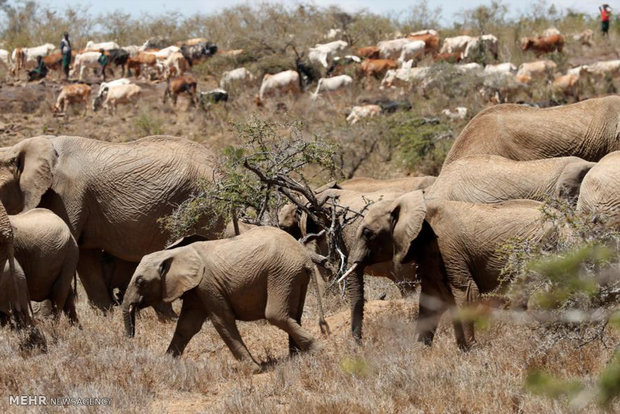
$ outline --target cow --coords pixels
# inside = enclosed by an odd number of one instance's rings
[[[206,42],[201,42],[199,43],[190,45],[186,44],[182,45],[180,51],[188,63],[190,67],[196,62],[205,59],[214,55],[217,53],[218,49],[216,45],[212,43]]]
[[[79,84],[72,84],[63,86],[53,109],[54,113],[66,112],[68,105],[79,104],[84,104],[84,115],[87,113],[88,103],[91,93],[91,88],[89,85],[77,83]]]
[[[325,34],[324,38],[328,40],[334,39],[343,35],[343,30],[339,28],[332,28]]]
[[[578,34],[573,34],[573,39],[578,42],[582,45],[588,46],[592,46],[592,40],[594,33],[591,29],[587,29],[582,32]]]
[[[192,38],[183,41],[177,42],[176,45],[180,47],[184,45],[191,46],[193,46],[202,43],[207,43],[209,39],[203,38]]]
[[[107,86],[104,93],[100,93],[93,101],[93,110],[96,111],[101,107],[111,112],[109,113],[115,113],[118,104],[126,104],[135,103],[141,93],[141,89],[138,85],[132,84],[116,84],[111,86]]]
[[[500,73],[516,73],[517,67],[513,64],[509,62],[497,64],[491,65],[486,65],[484,68],[483,73],[485,76]]]
[[[13,63],[13,67],[11,69],[12,74],[16,76],[19,71],[24,69],[28,70],[34,68],[38,56],[45,57],[55,50],[55,45],[48,43],[40,46],[29,48],[18,48],[14,49],[11,55],[11,59]]]
[[[157,63],[163,67],[159,70],[163,72],[166,78],[178,76],[183,75],[189,68],[189,63],[181,52],[175,52],[168,57],[163,63]]]
[[[408,111],[412,109],[412,105],[409,101],[405,100],[396,101],[385,98],[373,99],[364,98],[359,100],[359,104],[374,104],[380,106],[382,113],[394,113],[398,111]]]
[[[161,37],[155,37],[147,40],[143,45],[139,47],[139,51],[145,51],[154,49],[157,50],[162,49],[166,47],[166,45],[170,45],[170,42],[168,40]]]
[[[425,42],[425,54],[429,54],[434,55],[439,52],[439,42],[440,40],[437,31],[430,29],[420,31],[411,33],[406,37],[410,40],[420,40]]]
[[[316,90],[312,96],[313,100],[317,98],[320,92],[333,92],[342,89],[349,88],[353,85],[353,80],[350,76],[346,75],[341,75],[328,78],[320,78],[318,82]]]
[[[378,42],[377,46],[379,47],[380,53],[380,57],[384,59],[396,59],[400,56],[405,45],[414,41],[407,38],[397,38],[399,39],[387,40]]]
[[[136,57],[130,57],[127,63],[128,73],[131,77],[131,70],[135,70],[135,77],[140,77],[141,74],[144,67],[149,67],[154,68],[158,70],[157,66],[157,59],[155,55],[151,53],[141,51]]]
[[[459,120],[463,120],[467,117],[468,109],[465,107],[456,107],[454,110],[449,108],[441,111],[441,114],[445,116],[449,119],[453,121]]]
[[[122,75],[120,76],[125,76],[126,69],[128,60],[130,56],[129,52],[121,48],[115,49],[108,49],[105,53],[109,58],[109,64],[114,63],[115,66],[118,67],[120,66],[122,70]]]
[[[389,59],[366,59],[361,63],[360,68],[362,74],[366,77],[367,81],[372,77],[376,77],[381,76],[391,69],[398,69],[398,64],[395,60]]]
[[[212,105],[222,102],[227,102],[229,98],[229,95],[227,91],[221,88],[217,88],[212,90],[200,93],[199,98],[199,103],[201,108],[205,110]]]
[[[0,64],[2,64],[7,70],[10,68],[9,53],[8,51],[4,49],[0,49]]]
[[[461,62],[462,58],[462,53],[460,52],[454,52],[450,53],[438,53],[433,56],[433,61],[438,62],[457,63]]]
[[[448,53],[452,54],[457,53],[463,54],[469,43],[476,38],[466,35],[463,35],[444,39],[443,44],[439,52],[440,53]]]
[[[277,94],[291,93],[296,95],[301,93],[301,87],[300,76],[298,72],[293,70],[289,70],[273,74],[265,74],[263,78],[256,103],[260,106],[266,96],[273,96]]]
[[[309,48],[308,57],[309,61],[315,64],[319,64],[326,68],[328,67],[328,62],[339,52],[343,50],[348,46],[347,42],[340,40],[335,41],[324,44],[316,44],[314,48]]]
[[[483,66],[477,63],[473,62],[472,63],[460,64],[454,66],[454,69],[458,72],[464,74],[475,73],[479,73],[483,71]]]
[[[342,57],[335,56],[330,66],[326,72],[326,76],[332,76],[346,74],[348,69],[358,65],[363,61],[360,57],[353,55],[346,55]]]
[[[483,53],[490,53],[496,61],[498,58],[498,38],[493,35],[483,35],[479,37],[474,37],[467,45],[463,53],[463,59],[470,59],[474,58],[476,53],[479,51]]]
[[[542,37],[546,37],[558,35],[561,35],[561,33],[558,29],[554,27],[550,27],[550,28],[545,29],[542,34]]]
[[[46,67],[50,70],[60,71],[62,68],[62,56],[61,52],[56,52],[43,57],[43,61],[44,61]]]
[[[120,49],[120,47],[117,43],[112,41],[96,43],[92,41],[88,41],[85,47],[86,51],[98,51],[101,49],[108,51],[114,49]]]
[[[373,117],[381,113],[383,111],[379,105],[371,104],[366,105],[352,107],[351,111],[346,118],[346,121],[352,125],[364,118]]]
[[[522,63],[519,68],[517,72],[516,77],[519,82],[526,83],[530,83],[532,79],[539,78],[546,78],[550,79],[551,76],[557,67],[554,61],[548,60],[538,60],[540,61],[528,62]]]
[[[420,40],[415,40],[403,45],[403,47],[398,61],[401,65],[405,62],[413,59],[414,60],[424,55],[425,51],[425,45],[424,41]]]
[[[100,67],[98,60],[101,54],[100,52],[84,52],[76,55],[73,66],[69,76],[75,76],[76,73],[80,73],[78,79],[83,82],[84,77],[84,73],[86,69],[90,68],[97,69]]]
[[[552,88],[554,93],[559,93],[566,97],[567,96],[571,96],[578,100],[578,83],[580,78],[580,74],[570,73],[557,77],[552,84]]]
[[[122,49],[129,53],[130,58],[131,57],[133,57],[137,56],[140,51],[140,47],[135,45],[130,45],[120,48]]]
[[[167,80],[167,86],[164,94],[163,101],[164,105],[166,102],[168,97],[172,98],[173,106],[176,106],[178,95],[184,92],[188,94],[190,101],[189,107],[195,105],[197,98],[197,82],[195,78],[189,75],[183,75],[173,79],[169,78]]]
[[[393,88],[397,86],[413,86],[427,79],[430,74],[430,67],[418,67],[414,68],[410,67],[403,67],[395,70],[388,70],[381,83],[381,89],[388,88]]]
[[[103,82],[99,85],[99,89],[96,98],[101,97],[106,93],[108,88],[111,87],[119,85],[126,85],[131,83],[130,79],[124,78],[119,78],[121,79],[117,79],[107,82]]]
[[[356,54],[360,56],[361,57],[371,59],[379,59],[380,57],[380,50],[378,46],[368,46],[357,49]]]
[[[523,77],[518,77],[511,72],[500,72],[488,73],[484,75],[483,85],[479,92],[485,98],[489,100],[489,102],[496,104],[510,102],[514,102],[515,97],[522,92],[526,92],[528,87],[528,82],[532,80],[530,75],[523,75]],[[522,81],[524,76],[526,78],[526,82]]]
[[[225,88],[231,85],[244,83],[251,82],[255,79],[254,75],[247,69],[242,67],[231,70],[223,72],[219,85],[220,85],[220,88]]]
[[[607,76],[616,77],[620,74],[620,60],[609,60],[607,61],[601,61],[591,64],[585,66],[585,72],[590,75],[593,75],[594,77],[603,78]]]
[[[175,46],[168,46],[168,47],[158,50],[146,50],[145,52],[153,54],[158,60],[164,60],[174,53],[182,51],[179,47]]]
[[[530,50],[534,51],[537,57],[547,53],[550,53],[556,50],[561,54],[564,44],[564,37],[561,35],[551,35],[553,36],[530,38],[521,38],[521,47],[524,52]]]

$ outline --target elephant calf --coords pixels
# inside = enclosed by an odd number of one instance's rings
[[[609,154],[599,161],[588,173],[585,177],[579,195],[577,206],[578,211],[597,215],[602,219],[612,228],[620,228],[620,151],[616,151]]]
[[[135,334],[135,309],[183,298],[183,304],[174,335],[167,351],[175,356],[181,355],[189,341],[201,328],[204,321],[208,317],[237,360],[252,364],[256,370],[261,370],[241,339],[235,320],[250,321],[265,319],[289,334],[289,348],[292,352],[298,349],[311,350],[317,346],[313,337],[300,326],[308,282],[312,276],[319,302],[320,323],[321,329],[327,328],[317,287],[317,270],[302,245],[284,231],[269,227],[257,227],[230,239],[192,242],[195,238],[182,239],[165,250],[149,254],[142,259],[130,281],[122,305],[126,334],[131,337]]]
[[[73,324],[78,323],[74,300],[75,296],[70,284],[75,278],[79,254],[79,248],[68,227],[62,219],[47,209],[36,208],[27,212],[9,217],[14,234],[15,257],[22,267],[26,277],[30,299],[36,301],[51,300],[55,314],[62,310]]]

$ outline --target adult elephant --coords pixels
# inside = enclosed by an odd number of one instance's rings
[[[496,203],[513,199],[528,199],[542,201],[548,198],[561,198],[576,202],[582,180],[586,174],[596,164],[577,157],[564,157],[527,161],[517,161],[494,155],[481,155],[479,156],[469,156],[455,161],[446,166],[430,188],[425,191],[427,199],[435,198],[449,200],[479,203]]]
[[[440,317],[445,311],[475,301],[479,294],[492,291],[500,285],[500,271],[505,264],[505,255],[498,249],[513,238],[534,243],[540,242],[553,232],[553,228],[543,222],[542,203],[530,200],[513,200],[497,204],[476,204],[444,200],[426,201],[421,190],[405,194],[394,200],[378,202],[369,210],[358,228],[355,243],[349,258],[351,267],[347,273],[348,294],[351,305],[353,335],[357,340],[361,339],[364,300],[363,287],[364,268],[375,263],[392,260],[396,269],[410,262],[417,264],[417,273],[421,283],[419,319],[416,328],[418,340],[431,345]],[[463,349],[467,349],[474,340],[473,324],[454,317],[453,321],[457,343]]]
[[[102,309],[110,307],[113,303],[111,292],[116,287],[124,290],[131,276],[129,265],[126,274],[113,276],[125,286],[112,286],[110,280],[104,276],[105,251],[110,259],[116,259],[137,264],[145,254],[164,248],[171,235],[158,223],[158,219],[171,214],[174,208],[198,190],[199,180],[213,178],[214,155],[206,147],[181,138],[154,136],[127,143],[112,143],[73,136],[39,136],[21,141],[13,146],[0,150],[0,198],[11,215],[37,207],[47,208],[62,218],[68,225],[80,248],[78,273],[91,302]],[[221,224],[216,222],[210,231],[204,231],[201,224],[194,231],[210,237],[220,230]]]
[[[611,227],[620,228],[620,150],[609,154],[599,161],[586,175],[582,184],[577,203],[577,210],[586,213],[595,214],[605,221],[605,223]]]
[[[568,156],[577,156],[589,161],[597,161],[612,151],[620,150],[620,96],[615,95],[601,98],[596,98],[569,105],[542,109],[513,104],[502,104],[483,110],[470,121],[457,138],[445,160],[444,167],[457,160],[472,155],[496,155],[515,160],[530,160]]]
[[[367,192],[393,190],[406,192],[424,189],[432,185],[436,178],[433,176],[420,176],[418,177],[404,177],[389,179],[377,179],[366,177],[356,177],[341,182],[337,184],[337,188],[346,190]]]

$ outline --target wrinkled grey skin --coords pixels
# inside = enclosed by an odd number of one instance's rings
[[[14,233],[15,256],[21,264],[27,280],[30,300],[37,301],[51,300],[53,312],[57,315],[59,311],[63,311],[74,325],[78,323],[75,305],[75,295],[71,285],[75,277],[79,254],[78,246],[67,225],[56,215],[49,210],[37,208],[21,214],[9,217]]]
[[[136,264],[146,254],[164,248],[171,234],[163,230],[157,220],[170,214],[176,206],[185,200],[196,190],[200,179],[212,179],[214,158],[210,150],[203,146],[184,139],[171,137],[149,137],[128,143],[111,143],[79,137],[61,136],[41,136],[23,140],[14,146],[0,149],[0,199],[5,205],[9,214],[15,214],[37,207],[47,208],[62,218],[69,227],[80,248],[78,273],[91,302],[104,310],[113,304],[112,292],[116,287],[123,291],[132,273],[114,274],[115,284],[103,274],[104,251],[112,258]],[[211,237],[211,232],[205,233],[201,222],[195,231]]]
[[[602,158],[586,175],[582,183],[577,204],[577,211],[590,214],[594,214],[611,228],[620,228],[620,151],[615,151]]]
[[[516,161],[493,155],[482,155],[465,157],[455,161],[444,167],[439,176],[431,186],[424,191],[427,199],[440,199],[479,203],[495,203],[515,199],[528,199],[540,201],[556,198],[564,199],[574,204],[578,196],[581,183],[585,175],[595,164],[576,157],[563,157],[530,161]]]
[[[392,201],[380,201],[370,209],[359,226],[354,247],[349,258],[351,266],[357,265],[347,280],[348,295],[351,305],[353,337],[357,340],[361,339],[364,301],[363,286],[364,267],[375,263],[393,259],[395,269],[407,263],[416,263],[421,285],[419,320],[416,326],[416,334],[419,340],[427,344],[432,343],[439,320],[444,312],[474,302],[481,293],[489,292],[498,287],[500,272],[505,263],[505,256],[497,249],[513,238],[538,242],[550,234],[552,229],[542,221],[541,203],[529,200],[514,200],[496,204],[476,204],[442,200],[426,201],[421,191],[408,193]],[[475,340],[472,322],[461,323],[457,318],[452,318],[458,346],[466,350]]]
[[[568,156],[576,156],[589,161],[598,161],[607,154],[620,149],[620,96],[614,95],[606,97],[590,99],[573,104],[541,109],[512,104],[501,104],[486,109],[477,114],[467,125],[456,139],[443,165],[444,168],[455,160],[474,155],[496,155],[515,160],[530,160]]]
[[[366,177],[356,177],[338,183],[336,188],[353,191],[364,192],[385,191],[390,190],[406,192],[426,189],[434,183],[436,177],[432,176],[421,176],[419,177],[406,177],[390,179],[377,179]]]
[[[8,216],[4,206],[0,202],[0,322],[3,326],[9,321],[14,328],[27,330],[28,334],[25,345],[28,347],[37,346],[43,350],[47,349],[45,337],[35,325],[29,298],[27,282],[23,271],[19,263],[15,258],[14,250],[14,233]]]
[[[313,350],[317,345],[313,337],[300,326],[308,281],[312,278],[316,288],[317,270],[307,254],[305,248],[289,235],[281,230],[271,227],[257,227],[230,239],[200,242],[193,242],[192,238],[181,239],[166,250],[153,253],[144,257],[138,266],[127,289],[122,305],[123,314],[127,336],[135,335],[135,313],[137,308],[156,304],[162,301],[168,303],[179,298],[183,298],[183,305],[173,338],[167,351],[175,356],[181,355],[189,341],[201,328],[206,318],[210,320],[237,360],[250,364],[259,372],[260,367],[250,354],[237,329],[236,320],[249,321],[264,319],[288,333],[291,352],[298,350]],[[322,313],[322,306],[318,295],[321,326],[326,326]]]

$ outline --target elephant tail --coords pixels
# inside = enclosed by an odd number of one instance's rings
[[[308,271],[310,275],[315,292],[317,300],[319,313],[319,326],[322,334],[326,335],[330,335],[330,329],[328,324],[326,320],[325,320],[321,294],[319,287],[318,280],[321,277],[318,269],[313,263],[308,267]]]

